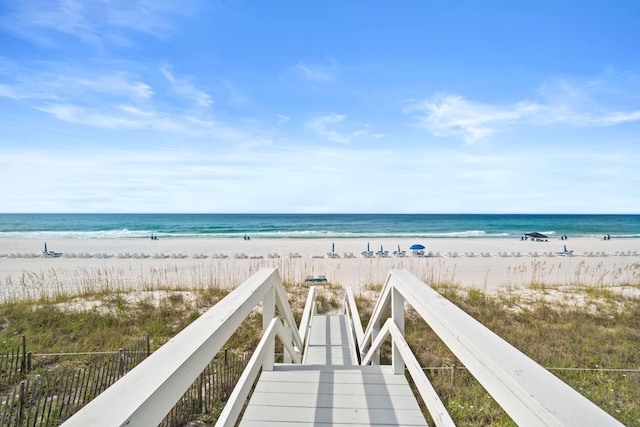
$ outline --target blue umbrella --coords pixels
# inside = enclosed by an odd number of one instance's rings
[[[565,244],[564,247],[564,252],[567,252],[567,249]]]
[[[45,241],[44,246],[44,253],[47,253],[47,245]]]
[[[367,244],[367,250],[369,253],[370,250],[369,241]]]
[[[426,247],[420,244],[415,244],[410,247],[410,250],[422,250]]]
[[[332,243],[332,254],[334,251],[335,245],[336,244]]]

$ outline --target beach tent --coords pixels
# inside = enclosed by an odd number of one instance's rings
[[[530,232],[532,233],[527,233],[524,235],[535,239],[546,239],[549,237],[539,232]]]

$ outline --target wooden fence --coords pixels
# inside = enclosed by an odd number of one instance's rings
[[[0,389],[17,383],[18,380],[23,378],[26,373],[30,370],[31,362],[31,353],[26,351],[26,340],[25,336],[22,336],[22,344],[0,354]]]
[[[249,360],[251,353],[234,354],[225,350],[209,364],[160,424],[161,427],[181,426],[192,420],[197,416],[206,416],[208,421],[215,421],[218,415],[238,381]]]
[[[95,358],[83,368],[69,369],[49,372],[39,375],[22,376],[23,380],[17,386],[0,396],[0,426],[31,426],[36,427],[57,425],[70,416],[148,356],[148,336],[131,348],[127,349],[122,349],[106,358]]]
[[[82,368],[70,369],[38,375],[22,376],[23,352],[18,348],[0,356],[0,366],[6,374],[11,373],[16,382],[21,379],[20,383],[9,390],[0,394],[0,426],[32,427],[57,426],[72,415],[134,367],[149,355],[149,342],[147,337],[131,348],[122,349],[106,358],[95,357]],[[203,414],[215,418],[235,385],[250,357],[248,353],[235,354],[224,350],[207,367],[162,422],[161,426],[166,427],[179,426]]]

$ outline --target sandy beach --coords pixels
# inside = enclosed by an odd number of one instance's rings
[[[524,287],[532,283],[549,285],[636,286],[640,284],[640,239],[612,239],[580,238],[563,241],[559,239],[537,242],[498,238],[449,238],[405,241],[396,239],[239,239],[217,238],[117,239],[63,239],[47,241],[48,249],[63,253],[60,257],[42,257],[43,242],[33,239],[0,239],[0,277],[2,281],[0,296],[3,300],[36,296],[61,292],[75,294],[98,289],[153,289],[159,287],[200,288],[213,284],[234,287],[263,267],[277,267],[285,282],[304,285],[306,278],[324,276],[331,283],[358,289],[371,284],[382,284],[390,268],[405,268],[427,283],[452,283],[465,287],[475,287],[487,292]],[[414,243],[424,244],[426,257],[413,257],[409,248]],[[407,253],[404,258],[393,255],[398,246]],[[364,257],[361,253],[368,248],[375,254],[372,258]],[[565,248],[573,251],[573,256],[557,255]],[[389,254],[385,257],[375,256],[381,247]],[[333,248],[337,258],[328,257]]]

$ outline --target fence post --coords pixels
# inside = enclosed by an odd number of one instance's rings
[[[229,384],[228,378],[229,374],[228,365],[228,349],[225,348],[224,353],[224,361],[222,377],[222,384],[224,392],[223,394],[224,396],[225,402],[228,397],[228,382]]]
[[[119,367],[118,366],[119,377],[121,377],[123,375],[124,369],[125,350],[122,348],[121,347],[118,351]]]
[[[30,372],[32,368],[32,353],[30,350],[27,354],[27,372]]]
[[[197,385],[197,405],[199,413],[203,413],[207,411],[205,411],[205,406],[203,402],[203,391],[204,375],[204,371],[198,376]]]
[[[24,412],[25,386],[25,381],[21,381],[19,386],[18,389],[18,408],[17,415],[16,426],[21,426],[22,424]]]
[[[454,383],[455,370],[456,366],[454,362],[451,366],[451,378],[450,380],[452,387]]]
[[[151,352],[150,349],[150,335],[147,334],[146,337],[146,356],[149,357]]]
[[[22,376],[26,375],[27,371],[26,354],[26,336],[22,334],[22,349],[21,370],[21,374]]]

